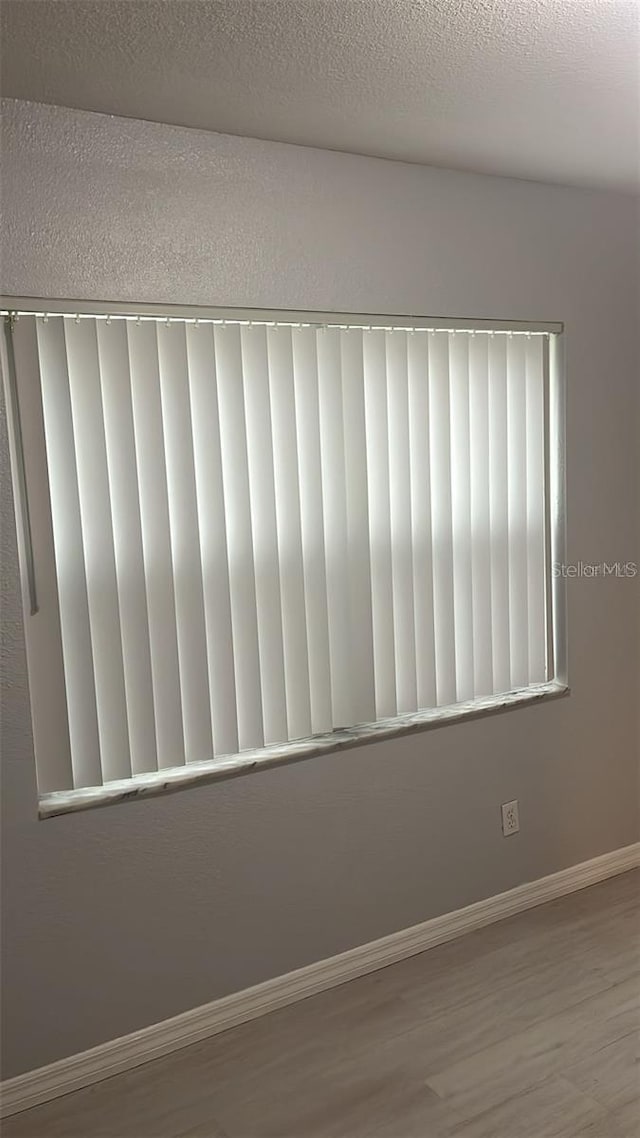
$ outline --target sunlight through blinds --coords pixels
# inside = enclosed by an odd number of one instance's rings
[[[545,383],[548,336],[542,333],[438,330],[259,322],[23,314],[14,325],[14,350],[20,397],[44,439],[55,579],[47,591],[51,628],[58,628],[66,701],[69,762],[54,747],[37,750],[40,792],[93,786],[403,715],[523,688],[549,680],[546,419]]]

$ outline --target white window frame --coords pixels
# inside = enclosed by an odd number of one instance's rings
[[[31,315],[105,315],[192,320],[237,321],[403,329],[418,328],[447,331],[548,332],[548,348],[544,358],[545,436],[547,570],[548,578],[547,633],[550,680],[527,688],[438,708],[403,714],[364,725],[190,765],[146,774],[98,787],[40,794],[38,805],[39,818],[161,794],[202,783],[210,783],[254,771],[393,738],[568,695],[566,580],[551,571],[553,564],[566,561],[565,410],[564,324],[557,322],[440,318],[331,312],[231,308],[51,299],[0,295],[0,311],[5,322],[21,312]],[[40,551],[33,550],[25,460],[25,437],[34,428],[28,421],[29,408],[20,408],[10,336],[0,336],[1,359],[7,407],[25,625],[37,617],[39,604],[36,565]],[[30,685],[42,699],[47,661],[45,652],[38,675],[30,675]]]

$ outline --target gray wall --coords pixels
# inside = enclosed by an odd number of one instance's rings
[[[638,839],[638,582],[612,579],[569,583],[571,698],[167,797],[38,822],[6,446],[2,449],[3,611],[4,934],[5,1074],[15,1074],[281,973]],[[2,288],[15,294],[558,320],[566,321],[569,369],[568,457],[570,556],[588,561],[639,558],[635,523],[637,484],[635,203],[624,196],[471,175],[23,104],[8,104],[4,128]],[[501,837],[499,804],[516,796],[521,804],[521,834],[507,841]]]

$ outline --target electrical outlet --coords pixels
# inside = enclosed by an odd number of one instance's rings
[[[507,837],[518,832],[520,828],[519,823],[519,806],[517,799],[501,805],[502,819],[502,826],[503,836]]]

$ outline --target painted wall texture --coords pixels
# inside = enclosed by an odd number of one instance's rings
[[[638,579],[569,582],[571,696],[565,700],[323,758],[168,797],[38,822],[6,438],[2,437],[2,716],[5,1076],[22,1072],[278,974],[638,839]],[[638,560],[637,307],[636,201],[628,196],[458,173],[20,103],[6,104],[2,138],[2,291],[23,295],[555,320],[566,321],[568,368],[568,496],[570,560]],[[500,833],[500,802],[520,799],[521,833],[505,842]]]

